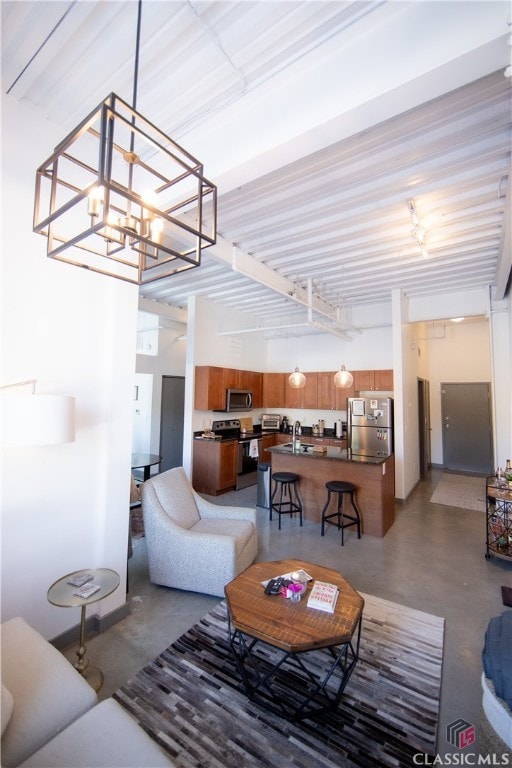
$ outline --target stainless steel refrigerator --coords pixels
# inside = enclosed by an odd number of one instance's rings
[[[353,455],[376,457],[386,457],[393,453],[393,399],[388,397],[365,397],[363,398],[348,398],[348,444]]]

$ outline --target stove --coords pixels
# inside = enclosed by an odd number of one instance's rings
[[[241,429],[240,419],[231,419],[229,420],[217,420],[212,422],[212,427],[211,429],[215,436],[221,438],[230,438],[231,439],[240,437]]]
[[[235,438],[238,442],[237,473],[236,489],[238,490],[257,483],[258,464],[261,451],[261,431],[257,432],[241,432],[241,425],[239,419],[229,419],[231,420],[215,421],[212,424],[212,431],[216,437],[222,440]]]

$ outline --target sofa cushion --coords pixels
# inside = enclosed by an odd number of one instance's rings
[[[112,699],[106,699],[80,718],[22,763],[23,768],[138,768],[142,766],[154,768],[167,768],[174,765],[157,743],[152,740],[127,711]]]
[[[1,716],[1,734],[3,734],[10,720],[12,714],[13,708],[13,696],[7,688],[2,681],[1,688],[1,702],[0,704],[1,708],[0,712]]]
[[[193,527],[193,532],[196,533],[224,535],[232,537],[235,542],[235,556],[237,560],[249,541],[254,537],[254,527],[251,522],[243,520],[224,519],[216,518],[211,519],[205,518],[201,518]]]
[[[3,735],[1,745],[2,767],[16,766],[53,737],[57,733],[97,703],[97,695],[85,680],[73,667],[66,658],[21,618],[17,617],[4,623],[1,628],[2,643],[1,648],[2,680],[13,696],[14,704],[12,715]]]
[[[183,469],[179,467],[167,471],[151,479],[152,486],[160,503],[169,517],[182,528],[189,529],[200,519],[198,510],[191,489],[189,481]],[[143,486],[143,500],[144,498],[145,490]]]

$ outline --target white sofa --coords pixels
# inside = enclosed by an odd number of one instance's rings
[[[142,506],[147,547],[150,582],[159,585],[224,597],[224,586],[254,562],[257,552],[256,510],[243,507],[225,507],[209,502],[194,491],[183,468],[177,467],[164,472],[146,481],[142,486]]]
[[[1,667],[2,671],[1,692],[1,763],[3,767],[20,766],[36,768],[139,768],[146,765],[155,768],[173,766],[172,762],[160,748],[116,701],[108,699],[99,704],[96,693],[58,650],[18,616],[1,625]]]

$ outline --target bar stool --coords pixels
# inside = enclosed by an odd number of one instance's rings
[[[360,514],[354,498],[357,487],[350,482],[333,480],[326,483],[328,494],[326,503],[322,511],[321,524],[321,535],[324,536],[324,529],[325,523],[336,525],[341,532],[341,545],[344,546],[344,529],[356,525],[357,527],[357,538],[361,538]],[[326,513],[330,503],[332,493],[337,494],[337,511],[328,515]],[[350,497],[350,501],[356,516],[347,515],[345,511],[345,503],[344,498],[347,493]],[[332,518],[338,518],[334,522]],[[350,522],[343,522],[346,520]]]
[[[296,511],[299,512],[300,520],[300,526],[303,526],[302,513],[302,503],[298,491],[297,485],[300,478],[297,474],[289,472],[276,472],[271,475],[274,482],[274,487],[270,504],[270,521],[272,521],[272,511],[276,512],[279,516],[279,530],[281,530],[281,514],[287,514],[293,516]],[[279,500],[274,501],[279,488]],[[296,498],[294,502],[292,492]],[[288,495],[288,500],[285,499]]]

